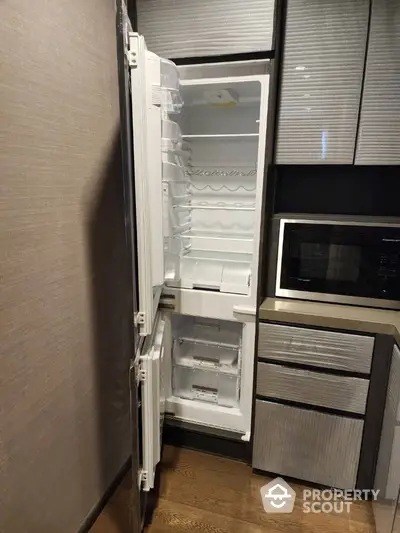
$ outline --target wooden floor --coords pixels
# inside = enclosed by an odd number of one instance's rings
[[[349,514],[306,514],[302,512],[300,495],[303,487],[299,485],[293,486],[298,496],[293,514],[268,514],[264,512],[260,498],[260,488],[272,478],[253,474],[251,467],[239,462],[185,449],[167,446],[164,450],[161,472],[160,498],[151,524],[145,529],[146,533],[348,533],[375,533],[371,504],[367,502],[354,503]],[[130,480],[128,476],[92,528],[90,533],[131,533],[129,527],[129,492]]]

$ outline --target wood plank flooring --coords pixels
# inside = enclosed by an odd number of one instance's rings
[[[145,533],[375,533],[371,504],[367,502],[357,502],[353,504],[349,514],[304,514],[302,510],[301,492],[303,488],[301,485],[292,485],[298,495],[293,513],[272,515],[264,512],[260,498],[260,489],[271,478],[253,474],[251,467],[237,461],[185,449],[166,446],[164,450],[161,471],[160,497],[151,524],[146,528]],[[128,476],[91,529],[91,533],[131,533],[129,526],[129,498],[130,476]]]

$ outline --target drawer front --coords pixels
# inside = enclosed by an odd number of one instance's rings
[[[278,404],[266,401],[256,400],[256,408],[253,449],[253,467],[265,471],[338,488],[349,489],[355,488],[363,428],[363,421]]]
[[[346,371],[369,373],[371,366],[374,342],[374,337],[319,330],[272,324],[260,323],[258,353],[258,357],[297,363]]]
[[[289,368],[278,365],[259,362],[257,377],[257,394],[279,399],[287,400],[356,413],[363,414],[365,413],[369,383],[368,379],[362,379],[345,376],[338,376],[305,370]]]

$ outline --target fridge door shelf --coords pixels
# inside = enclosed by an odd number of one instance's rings
[[[186,175],[184,166],[176,163],[167,162],[163,162],[162,167],[162,174],[164,182],[169,182],[184,181],[190,184],[189,177]]]
[[[187,200],[191,198],[190,189],[190,184],[187,180],[173,181],[163,181],[163,185],[168,189],[168,194],[173,201],[182,200]]]
[[[180,82],[179,73],[175,63],[167,59],[160,58],[160,62],[161,86],[172,89],[179,90],[180,86]]]
[[[179,92],[179,90],[170,88],[160,87],[161,108],[163,113],[163,117],[167,118],[169,114],[179,114],[183,107],[183,100]]]
[[[162,163],[168,163],[175,164],[181,167],[187,167],[190,163],[191,157],[191,152],[184,149],[169,139],[165,139],[161,139]],[[185,175],[189,176],[189,174],[185,168]]]
[[[214,371],[175,365],[173,369],[173,395],[178,397],[196,401],[202,401],[216,404],[221,406],[234,408],[239,406],[238,384],[238,376]]]
[[[182,146],[182,136],[181,131],[179,125],[175,122],[171,120],[165,118],[161,122],[162,139],[166,139],[170,141],[178,147],[181,148]]]

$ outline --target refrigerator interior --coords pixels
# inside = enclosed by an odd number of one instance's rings
[[[184,399],[227,408],[239,408],[240,392],[240,380],[242,337],[242,325],[236,322],[173,314],[171,318],[172,350],[172,372],[171,395],[177,399]]]
[[[249,295],[254,249],[254,244],[261,85],[258,80],[235,81],[228,79],[224,81],[185,80],[180,87],[180,93],[184,103],[179,114],[164,113],[162,120],[163,179],[165,276],[167,284],[173,287],[216,290],[225,293]]]

